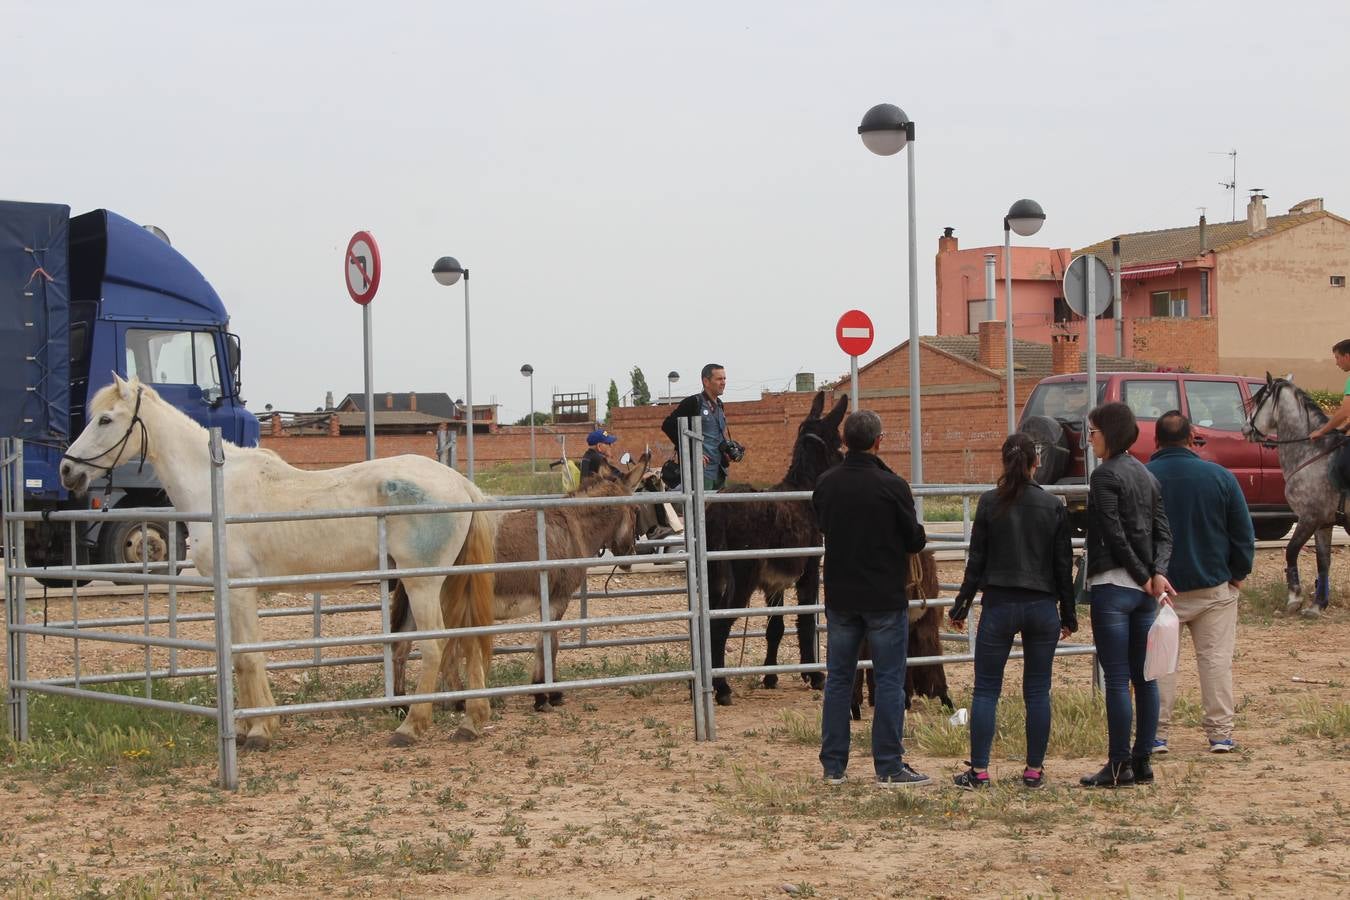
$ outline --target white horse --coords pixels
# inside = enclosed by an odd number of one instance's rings
[[[456,471],[427,458],[405,455],[319,471],[297,470],[271,451],[226,445],[223,475],[229,514],[433,503],[470,503],[485,499],[475,486]],[[60,467],[61,481],[69,491],[84,492],[95,475],[112,469],[142,446],[176,509],[194,511],[210,509],[210,468],[207,431],[135,378],[127,382],[114,375],[115,382],[99,391],[89,404],[87,427],[69,449]],[[379,568],[376,518],[353,518],[228,525],[228,572],[231,577],[266,577]],[[485,512],[389,516],[387,530],[388,555],[397,567],[424,567],[493,562],[493,518]],[[492,575],[449,576],[469,583],[457,595],[465,599],[443,620],[440,599],[443,577],[405,578],[416,624],[427,630],[492,624]],[[240,708],[273,707],[263,653],[242,653],[235,656]],[[257,589],[233,588],[229,593],[232,640],[239,643],[258,641]],[[490,634],[465,641],[470,688],[485,687],[492,646]],[[216,562],[212,557],[212,525],[189,522],[192,560],[201,574],[210,577]],[[416,704],[391,738],[391,746],[407,746],[424,734],[431,721],[431,704]],[[417,640],[424,661],[418,683],[419,694],[435,691],[444,640]],[[240,735],[246,749],[266,749],[279,724],[278,716],[244,720]],[[469,701],[469,717],[454,736],[458,741],[477,737],[490,712],[487,699]]]

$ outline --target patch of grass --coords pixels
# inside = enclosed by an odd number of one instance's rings
[[[550,461],[541,457],[537,460],[538,474],[531,474],[529,463],[500,463],[487,469],[476,469],[475,481],[479,488],[491,496],[512,496],[563,493],[564,487],[560,467],[556,469],[547,468]]]
[[[1244,585],[1241,591],[1239,606],[1239,620],[1245,624],[1272,624],[1277,617],[1283,617],[1287,605],[1288,591],[1286,584],[1282,580],[1272,579],[1261,583]]]
[[[958,522],[962,520],[962,497],[924,497],[923,502],[924,520],[930,522]],[[973,519],[975,502],[973,497],[971,503],[971,515]]]
[[[1301,734],[1336,740],[1350,739],[1350,704],[1344,701],[1328,704],[1318,697],[1308,697],[1300,701],[1297,714],[1303,720],[1296,730]]]
[[[215,751],[215,723],[210,719],[135,706],[53,695],[31,694],[29,700],[30,740],[24,743],[0,736],[0,761],[31,772],[63,772],[78,782],[106,778],[108,768],[122,769],[135,776],[160,775],[171,768],[198,763],[211,757]],[[206,679],[164,680],[154,682],[151,695],[158,699],[209,706],[215,705],[215,686]],[[97,686],[95,690],[125,696],[143,696],[143,682]]]

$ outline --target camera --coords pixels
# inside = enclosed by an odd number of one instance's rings
[[[745,454],[745,447],[737,441],[730,439],[725,439],[719,445],[719,452],[723,454],[732,462],[740,462],[743,458]]]

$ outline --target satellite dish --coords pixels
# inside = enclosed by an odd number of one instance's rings
[[[165,231],[157,226],[153,225],[146,225],[143,227],[167,244],[172,245],[169,237]]]

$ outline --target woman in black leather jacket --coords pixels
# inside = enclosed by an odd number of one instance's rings
[[[1153,782],[1150,760],[1159,714],[1158,683],[1143,678],[1148,632],[1158,612],[1158,599],[1174,592],[1165,575],[1171,555],[1171,536],[1157,480],[1129,451],[1139,433],[1133,412],[1124,403],[1106,403],[1089,412],[1089,436],[1094,454],[1102,461],[1091,474],[1088,505],[1087,559],[1094,643],[1105,676],[1109,753],[1108,763],[1098,772],[1080,779],[1086,787],[1116,787]],[[1131,723],[1137,716],[1131,749]],[[1134,710],[1131,703],[1131,683],[1134,690]]]
[[[1023,693],[1026,710],[1026,765],[1021,779],[1027,787],[1041,787],[1051,721],[1049,693],[1054,652],[1059,639],[1077,630],[1073,592],[1070,530],[1065,506],[1031,480],[1038,461],[1034,444],[1026,434],[1016,433],[1006,439],[1002,448],[1003,472],[996,489],[981,495],[974,520],[964,579],[950,616],[954,629],[962,630],[976,591],[981,591],[983,611],[976,636],[974,693],[971,716],[971,758],[966,771],[954,777],[956,785],[970,790],[989,786],[988,765],[1004,671],[1015,635],[1022,634],[1024,652]]]

